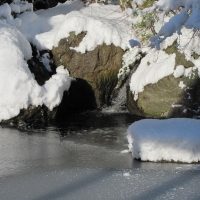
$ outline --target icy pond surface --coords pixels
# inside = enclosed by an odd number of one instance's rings
[[[126,133],[128,125],[138,119],[125,113],[119,114],[107,114],[103,113],[93,114],[88,113],[83,116],[75,116],[54,127],[48,127],[44,129],[37,129],[26,131],[21,131],[14,128],[0,127],[0,200],[7,200],[11,199],[18,200],[28,199],[41,200],[66,199],[82,199],[86,200],[107,199],[121,200],[122,199],[149,199],[174,199],[178,200],[189,199],[200,199],[200,164],[150,163],[152,162],[141,162],[133,159],[131,153],[126,153],[127,147]]]

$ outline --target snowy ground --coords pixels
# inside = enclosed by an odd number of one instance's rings
[[[200,176],[200,165],[163,163],[140,162],[133,159],[131,153],[122,153],[122,150],[127,149],[126,132],[127,126],[118,126],[120,117],[116,118],[112,118],[112,122],[118,119],[113,127],[97,127],[69,132],[64,138],[60,137],[60,129],[48,128],[43,131],[25,132],[27,131],[20,132],[15,129],[5,128],[0,128],[0,149],[1,153],[0,158],[0,194],[1,200],[15,199],[16,200],[33,199],[37,200],[66,199],[86,199],[90,200],[99,199],[111,199],[115,200],[128,199],[145,199],[174,199],[178,200],[187,199],[193,199],[195,200],[200,198],[199,186]],[[65,129],[66,134],[69,130]]]

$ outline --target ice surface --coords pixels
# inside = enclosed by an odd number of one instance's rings
[[[43,132],[27,132],[25,131],[21,132],[15,129],[0,128],[0,161],[0,192],[1,200],[14,199],[18,199],[22,200],[29,199],[45,200],[66,199],[79,199],[83,200],[106,199],[120,200],[123,199],[155,200],[172,199],[180,200],[187,199],[199,199],[200,195],[199,190],[200,173],[198,164],[194,164],[160,163],[140,162],[132,159],[132,156],[128,153],[120,153],[121,147],[117,148],[105,148],[105,142],[102,143],[102,137],[96,137],[96,143],[90,144],[81,137],[73,138],[73,135],[69,136],[64,139],[58,137],[59,133],[59,128],[53,129],[49,127]],[[126,127],[119,126],[118,122],[116,127],[111,126],[115,134],[119,134],[125,136]],[[88,133],[96,129],[86,130],[85,136],[90,137]],[[118,141],[112,138],[114,145],[118,145]],[[128,143],[120,140],[121,146]]]

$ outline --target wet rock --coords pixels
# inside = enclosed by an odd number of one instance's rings
[[[1,125],[8,124],[13,124],[19,126],[28,127],[33,126],[44,125],[48,123],[49,121],[54,119],[56,114],[57,108],[53,109],[53,111],[51,111],[45,106],[39,106],[37,107],[32,105],[25,109],[20,110],[20,114],[17,116],[11,119],[7,120],[3,120],[1,121]]]
[[[62,65],[69,70],[71,77],[78,78],[85,80],[91,87],[94,93],[96,104],[98,108],[105,104],[109,104],[112,92],[115,87],[117,83],[117,76],[118,72],[122,65],[122,58],[124,51],[119,47],[114,46],[113,44],[109,45],[103,44],[98,46],[92,51],[85,52],[84,54],[75,51],[70,47],[77,47],[87,33],[83,32],[77,35],[73,32],[71,32],[69,37],[64,39],[60,40],[58,47],[53,47],[52,54],[53,52],[54,59],[57,66]]]

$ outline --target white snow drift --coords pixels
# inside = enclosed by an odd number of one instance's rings
[[[51,77],[51,79],[45,83],[42,87],[38,85],[29,69],[26,61],[32,57],[32,51],[29,43],[26,39],[24,35],[15,28],[1,21],[0,22],[0,45],[1,43],[0,52],[0,71],[1,69],[0,78],[0,121],[8,119],[15,116],[19,114],[21,108],[26,108],[30,105],[38,106],[44,104],[51,110],[60,103],[64,90],[68,90],[71,82],[69,76],[68,71],[61,66],[57,68],[57,74]]]
[[[52,49],[53,46],[58,46],[59,41],[64,38],[68,37],[70,32],[75,32],[76,35],[84,31],[88,32],[79,45],[75,50],[82,53],[93,50],[96,46],[105,43],[109,45],[113,43],[115,46],[119,46],[124,50],[131,45],[129,45],[129,39],[135,39],[134,33],[131,27],[132,25],[132,19],[122,12],[119,6],[107,5],[92,4],[88,7],[83,7],[83,4],[79,1],[74,1],[70,2],[66,2],[63,6],[60,5],[47,11],[29,12],[23,14],[18,18],[22,21],[22,25],[18,28],[27,38],[31,42],[40,50],[45,49]],[[65,5],[66,10],[61,9]],[[62,11],[60,14],[60,9]]]
[[[200,161],[200,121],[195,119],[174,119],[162,120],[147,119],[136,122],[129,126],[128,131],[129,150],[132,152],[133,157],[137,159],[141,159],[143,161],[163,161],[188,162],[186,163],[196,162]]]

